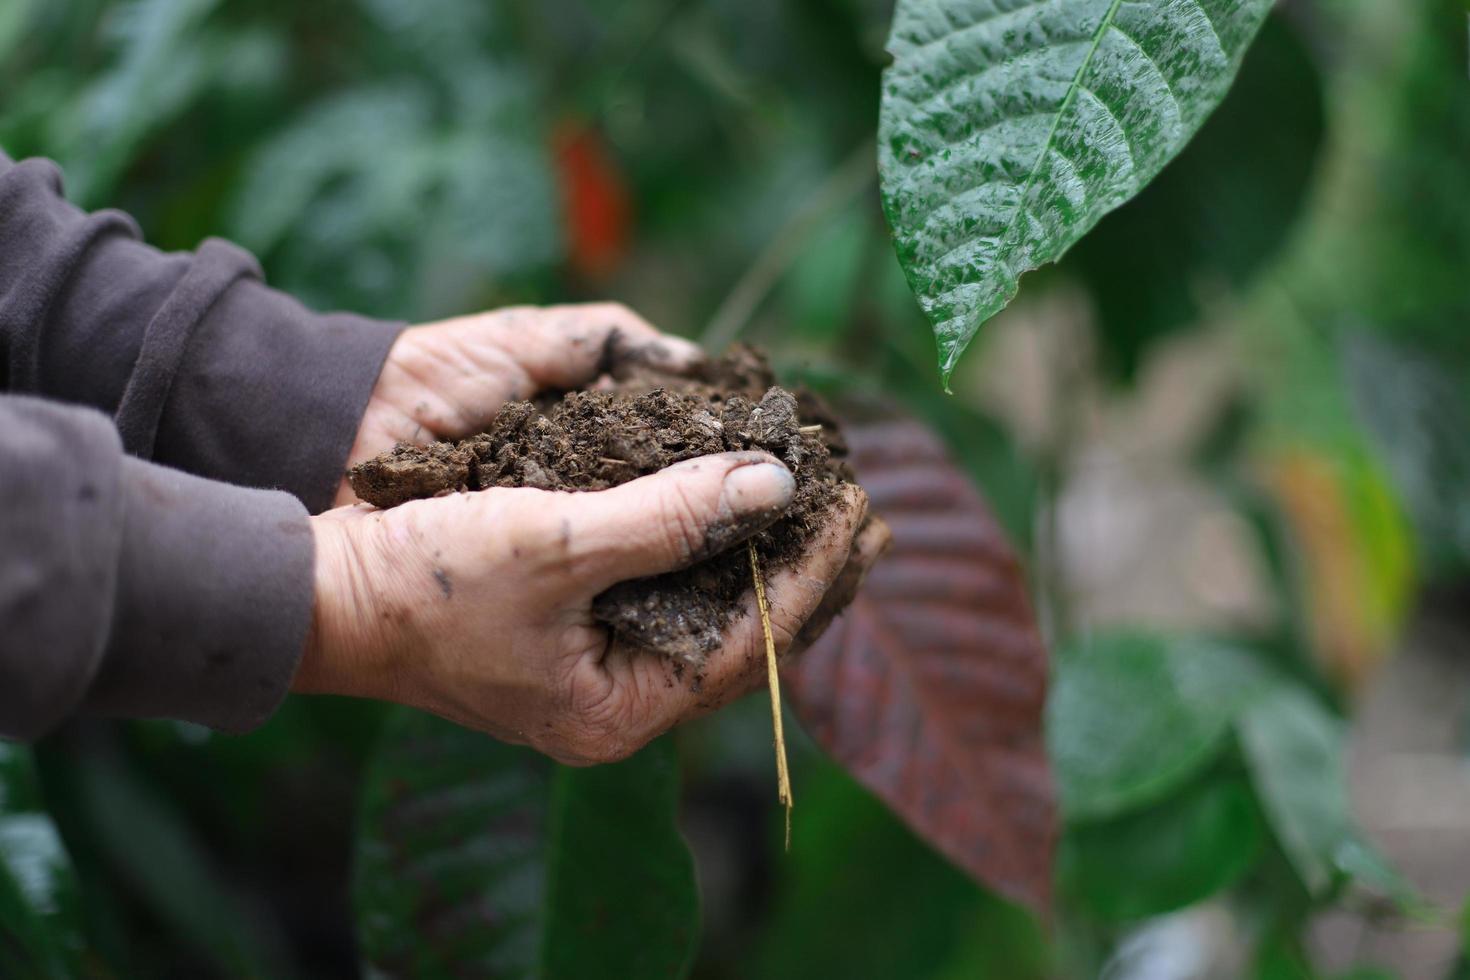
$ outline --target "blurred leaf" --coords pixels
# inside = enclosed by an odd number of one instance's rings
[[[559,218],[548,144],[534,115],[535,91],[524,65],[506,58],[478,62],[457,73],[449,94],[419,77],[379,80],[324,97],[274,134],[253,156],[231,203],[228,225],[234,238],[265,256],[280,273],[272,278],[320,306],[370,308],[374,313],[423,319],[456,311],[485,294],[487,282],[498,286],[543,270],[560,255]]]
[[[1393,479],[1394,485],[1415,523],[1419,548],[1431,570],[1462,571],[1470,567],[1470,437],[1470,379],[1461,383],[1446,372],[1442,361],[1392,341],[1364,333],[1348,337],[1344,352],[1347,377],[1357,409]]]
[[[735,62],[726,46],[722,45],[720,27],[713,17],[684,17],[678,19],[669,33],[669,52],[693,78],[709,89],[711,94],[735,107],[749,109],[754,102],[754,80]]]
[[[99,207],[109,202],[117,179],[144,137],[173,119],[206,89],[222,52],[215,48],[212,37],[203,37],[201,27],[221,0],[130,0],[115,5],[105,22],[105,42],[116,57],[110,68],[89,82],[72,105],[51,120],[55,153],[66,170],[71,198],[84,206]]]
[[[393,39],[398,50],[409,53],[427,70],[450,74],[458,67],[472,60],[486,48],[504,49],[510,5],[505,3],[486,3],[481,0],[422,0],[409,4],[387,0],[356,0],[355,5],[372,19],[379,30]]]
[[[1351,688],[1363,685],[1376,665],[1391,652],[1411,603],[1415,578],[1411,532],[1382,470],[1354,434],[1337,446],[1308,435],[1295,447],[1266,453],[1260,469],[1285,518],[1299,554],[1314,653],[1333,678]]]
[[[1459,953],[1452,968],[1444,980],[1470,980],[1470,899],[1466,899],[1459,910],[1457,925],[1460,947]]]
[[[1099,633],[1064,651],[1058,659],[1052,696],[1047,711],[1051,756],[1057,772],[1064,812],[1070,821],[1097,820],[1121,814],[1163,798],[1218,756],[1227,738],[1231,722],[1248,700],[1266,687],[1267,674],[1248,653],[1213,641],[1133,632]]]
[[[838,340],[850,322],[869,245],[878,237],[863,210],[846,208],[832,215],[806,246],[794,262],[786,279],[785,294],[788,323],[794,332],[817,342]]]
[[[347,699],[288,699],[266,725],[245,737],[222,736],[196,725],[168,721],[71,725],[39,746],[36,757],[49,803],[76,866],[89,954],[126,967],[130,976],[260,976],[327,975],[341,972],[352,963],[347,877],[359,778],[385,704]],[[99,766],[122,767],[129,788],[114,806],[95,803],[108,784],[90,772]],[[254,971],[229,964],[236,944],[250,948]],[[126,823],[147,818],[151,825],[134,832]],[[141,808],[129,797],[143,793],[150,802]],[[101,828],[102,814],[122,828]],[[139,881],[145,873],[157,876],[161,883]],[[199,876],[212,882],[195,892]],[[164,893],[164,904],[155,901],[155,888]]]
[[[1008,304],[1023,273],[1057,259],[1107,213],[1135,195],[1178,153],[1225,95],[1250,41],[1271,7],[1269,0],[1153,0],[1125,5],[1116,0],[1077,0],[1003,8],[984,0],[899,0],[888,47],[896,61],[885,71],[878,154],[885,206],[907,277],[935,328],[945,380],[980,325]]]
[[[1106,921],[1125,921],[1160,915],[1201,901],[1233,883],[1255,862],[1262,846],[1263,830],[1250,787],[1242,777],[1207,774],[1158,805],[1106,821],[1084,824],[1065,833],[1059,859],[1062,886],[1091,914]]]
[[[1327,676],[1348,688],[1362,683],[1393,648],[1412,603],[1416,582],[1413,530],[1365,431],[1356,420],[1348,379],[1331,333],[1295,295],[1302,260],[1300,243],[1286,270],[1264,280],[1239,322],[1242,352],[1249,371],[1254,418],[1248,453],[1253,475],[1269,493],[1289,532],[1306,621],[1310,623],[1309,648]]]
[[[1341,749],[1342,726],[1308,696],[1284,687],[1259,700],[1240,721],[1240,740],[1255,786],[1277,837],[1309,891],[1321,895],[1331,883],[1336,873],[1334,854],[1351,831]]]
[[[1274,935],[1267,938],[1257,952],[1253,973],[1253,980],[1319,980],[1300,944],[1295,938],[1288,935]]]
[[[880,803],[830,763],[798,769],[800,800],[794,824],[792,850],[779,861],[775,898],[761,928],[754,957],[731,974],[777,980],[817,977],[860,977],[866,980],[895,980],[992,977],[1008,980],[1038,980],[1046,975],[1043,934],[1035,918],[978,888],[965,873],[917,839]]]
[[[1046,661],[1019,562],[977,491],[924,426],[889,412],[887,422],[846,426],[853,468],[869,495],[873,513],[881,515],[893,531],[893,546],[872,570],[855,602],[817,643],[784,671],[792,704],[808,733],[859,780],[888,804],[919,835],[990,888],[1039,909],[1048,904],[1056,817],[1042,731]]]
[[[78,894],[70,859],[42,800],[30,748],[0,740],[0,976],[22,978],[65,978],[79,975],[83,942],[77,905]]]
[[[355,891],[363,955],[373,975],[386,977],[529,976],[563,978],[682,977],[692,958],[698,934],[698,908],[692,861],[674,822],[678,790],[677,768],[670,743],[658,741],[624,763],[584,769],[561,768],[529,749],[510,746],[436,718],[404,709],[390,723],[365,791]]]
[[[268,922],[255,914],[210,860],[206,847],[176,809],[134,770],[128,760],[108,743],[97,743],[91,752],[72,758],[65,772],[56,772],[65,782],[79,812],[75,814],[92,843],[130,886],[138,898],[179,943],[186,943],[230,977],[281,978],[292,977],[281,937]]]
[[[229,851],[247,861],[300,832],[335,834],[325,823],[338,820],[343,805],[355,809],[358,782],[389,706],[381,702],[347,699],[291,699],[287,699],[264,725],[251,732],[249,738],[230,738],[198,725],[170,721],[135,722],[128,726],[129,754],[196,826],[208,827],[217,851],[222,837]],[[295,811],[308,802],[315,811],[307,822]],[[207,766],[212,778],[203,784],[193,774]]]
[[[1323,896],[1340,873],[1410,905],[1415,902],[1411,890],[1362,836],[1350,814],[1342,749],[1343,727],[1315,699],[1297,687],[1281,685],[1257,698],[1239,720],[1239,736],[1255,788],[1273,831],[1309,892]]]
[[[369,191],[388,199],[379,201],[377,213],[388,223],[410,219],[422,185],[393,179],[402,156],[380,161],[384,133],[393,133],[395,143],[421,146],[426,139],[432,108],[427,92],[417,84],[398,84],[350,91],[312,105],[292,123],[282,128],[250,163],[238,190],[230,224],[235,238],[246,247],[261,253],[268,252],[287,234],[330,180],[355,173],[372,182]]]
[[[12,0],[7,4],[0,7],[0,66],[4,65],[6,59],[23,38],[27,27],[37,6],[38,0]]]
[[[1394,645],[1416,587],[1410,518],[1418,524],[1428,573],[1443,572],[1449,534],[1425,535],[1425,520],[1447,530],[1453,518],[1403,472],[1408,457],[1440,441],[1434,426],[1411,434],[1396,424],[1394,445],[1369,441],[1381,424],[1364,411],[1364,384],[1371,386],[1380,401],[1400,399],[1390,378],[1403,375],[1390,364],[1361,364],[1362,336],[1370,332],[1433,361],[1452,382],[1470,383],[1463,327],[1469,314],[1462,259],[1470,242],[1470,198],[1462,192],[1470,135],[1463,5],[1449,0],[1424,0],[1385,7],[1369,0],[1313,5],[1327,79],[1329,140],[1310,213],[1284,261],[1245,320],[1264,438],[1280,456],[1267,462],[1302,544],[1317,652],[1345,678],[1359,681]],[[1414,396],[1387,414],[1413,426],[1421,399]],[[1381,459],[1405,498],[1397,501]],[[1347,344],[1348,372],[1342,371],[1341,345]]]
[[[1198,321],[1206,310],[1244,288],[1287,239],[1302,210],[1318,160],[1324,125],[1322,82],[1309,51],[1284,15],[1270,16],[1244,60],[1228,96],[1185,149],[1137,197],[1103,219],[1068,255],[1064,267],[1084,278],[1097,308],[1104,365],[1130,380],[1152,341]]]
[[[1467,68],[1465,9],[1461,0],[1421,0],[1387,7],[1367,0],[1322,5],[1322,13],[1332,20],[1338,47],[1333,95],[1336,160],[1323,189],[1320,220],[1302,251],[1313,275],[1305,295],[1327,327],[1354,330],[1366,326],[1447,359],[1461,378],[1470,382],[1470,353],[1465,350],[1463,326],[1470,315],[1470,294],[1464,289],[1464,256],[1470,249],[1470,197],[1463,193],[1466,160],[1470,160],[1470,72]]]

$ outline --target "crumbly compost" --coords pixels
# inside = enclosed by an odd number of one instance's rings
[[[852,477],[845,463],[846,446],[831,414],[814,394],[777,387],[766,357],[750,347],[738,346],[689,377],[665,374],[638,358],[625,358],[596,389],[560,393],[505,405],[486,432],[456,443],[442,442],[424,446],[405,443],[348,471],[351,484],[359,499],[383,508],[448,493],[499,487],[526,487],[563,491],[605,490],[696,456],[735,450],[764,450],[782,460],[795,474],[796,497],[780,518],[753,538],[766,575],[796,562],[842,498],[838,488]],[[708,542],[710,556],[682,571],[619,583],[596,598],[592,612],[621,638],[697,667],[719,646],[724,630],[739,613],[752,586],[751,566],[738,528]]]

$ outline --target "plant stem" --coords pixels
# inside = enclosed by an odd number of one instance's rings
[[[865,138],[836,169],[830,172],[814,190],[805,204],[794,212],[745,271],[715,312],[701,336],[701,342],[707,350],[717,353],[737,339],[763,300],[776,285],[827,217],[855,199],[876,177],[875,149],[870,138]]]
[[[793,806],[793,798],[788,768],[783,729],[778,665],[769,614],[769,609],[757,554],[753,541],[748,541],[748,552],[764,639],[772,710],[778,781],[778,797],[785,807],[785,848],[789,853],[791,836],[791,814]]]

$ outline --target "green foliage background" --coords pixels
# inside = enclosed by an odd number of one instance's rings
[[[1214,896],[1252,922],[1250,968],[1260,976],[1313,976],[1300,935],[1314,912],[1360,888],[1415,905],[1353,827],[1341,781],[1339,699],[1311,656],[1305,576],[1280,507],[1253,489],[1251,460],[1281,450],[1323,460],[1348,497],[1357,546],[1376,559],[1362,599],[1390,638],[1417,588],[1462,582],[1470,565],[1470,298],[1463,281],[1470,250],[1470,99],[1463,8],[1440,0],[1302,0],[1272,14],[1229,98],[1180,157],[1059,264],[1025,278],[1022,296],[1081,287],[1093,306],[1103,380],[1126,389],[1164,340],[1227,317],[1252,372],[1238,405],[1198,455],[1199,472],[1234,496],[1260,535],[1285,609],[1272,625],[1228,637],[1175,636],[1152,627],[1095,635],[1049,594],[1047,521],[1066,475],[969,400],[939,396],[930,332],[893,257],[877,200],[874,138],[890,4],[882,0],[319,0],[9,0],[0,7],[0,147],[59,160],[78,204],[129,210],[159,248],[190,249],[209,234],[232,238],[260,253],[272,282],[319,306],[418,320],[508,302],[617,298],[674,331],[721,341],[735,333],[773,347],[783,367],[899,396],[945,435],[1030,560],[1057,654],[1049,733],[1068,825],[1058,866],[1059,914],[1051,932],[952,869],[798,735],[793,762],[802,800],[791,856],[781,857],[762,706],[746,704],[680,736],[685,826],[699,856],[704,926],[695,976],[1005,977],[1094,975],[1141,921]],[[76,727],[30,753],[0,745],[0,952],[41,976],[353,976],[359,956],[350,891],[358,800],[385,712],[371,705],[295,700],[260,732],[238,740],[171,723]],[[552,146],[568,126],[600,134],[634,205],[633,230],[614,272],[598,277],[576,267]],[[365,956],[406,940],[382,902],[363,909]],[[579,888],[615,896],[629,879],[616,862],[591,862]],[[556,922],[536,921],[529,951],[544,972],[592,975],[545,959]]]

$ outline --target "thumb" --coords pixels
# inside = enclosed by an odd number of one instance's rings
[[[617,582],[675,570],[732,546],[776,521],[791,503],[796,486],[791,472],[772,456],[761,452],[733,452],[689,459],[659,472],[605,491],[562,496],[557,501],[572,568],[592,595]]]

